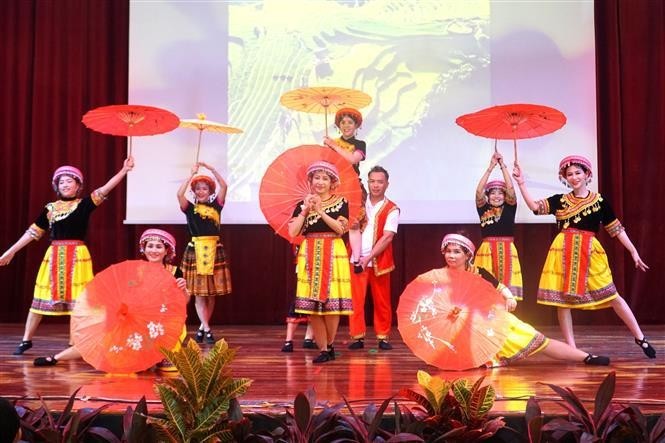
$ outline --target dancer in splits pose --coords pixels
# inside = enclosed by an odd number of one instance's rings
[[[566,194],[557,194],[541,200],[534,200],[527,189],[521,167],[515,163],[513,174],[526,204],[538,215],[553,214],[560,231],[550,247],[540,279],[538,294],[538,303],[557,307],[559,323],[564,338],[569,345],[575,346],[571,309],[601,309],[611,307],[632,333],[636,343],[649,358],[656,358],[656,352],[644,335],[632,311],[615,287],[605,251],[595,236],[601,224],[610,236],[616,238],[630,253],[638,270],[646,271],[649,267],[643,262],[621,223],[616,217],[608,201],[601,194],[590,191],[587,187],[593,175],[591,162],[583,156],[573,155],[564,158],[559,165],[559,179],[573,191]]]
[[[133,158],[129,157],[125,160],[122,168],[105,184],[88,195],[81,197],[84,181],[83,175],[79,169],[72,166],[62,166],[56,169],[52,178],[52,186],[57,195],[57,200],[46,204],[41,214],[19,239],[19,240],[0,256],[0,266],[8,265],[16,253],[34,240],[38,240],[48,231],[51,244],[47,250],[37,275],[32,304],[27,317],[23,338],[13,354],[19,356],[33,346],[32,339],[44,315],[51,316],[71,315],[77,298],[86,285],[93,277],[92,261],[87,247],[84,242],[87,232],[89,217],[134,166]]]

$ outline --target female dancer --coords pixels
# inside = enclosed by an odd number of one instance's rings
[[[85,197],[80,197],[84,180],[80,170],[72,166],[64,166],[57,168],[52,177],[53,188],[57,195],[58,200],[46,204],[41,214],[22,236],[0,258],[0,267],[9,264],[16,253],[32,241],[40,239],[49,230],[51,243],[47,250],[37,276],[33,299],[28,315],[22,340],[13,354],[20,355],[32,347],[32,339],[44,315],[53,316],[70,315],[80,292],[93,276],[91,256],[84,242],[90,215],[106,198],[110,191],[115,188],[134,166],[133,158],[129,157],[125,160],[122,168],[108,182]]]
[[[348,203],[345,198],[334,194],[334,190],[339,181],[339,174],[335,166],[325,161],[318,161],[308,166],[307,175],[312,193],[307,195],[296,207],[288,226],[289,234],[293,237],[303,233],[305,238],[299,249],[297,261],[297,280],[295,313],[309,314],[315,340],[321,352],[312,362],[323,363],[335,359],[333,343],[338,329],[340,315],[350,315],[352,311],[352,303],[348,256],[341,236],[347,231],[348,221]]]
[[[335,118],[335,124],[341,133],[341,137],[334,140],[328,137],[324,137],[324,144],[334,150],[353,165],[354,169],[358,175],[362,193],[362,197],[361,212],[357,220],[352,220],[349,229],[349,241],[351,248],[351,260],[354,265],[354,272],[359,273],[364,269],[359,264],[361,248],[361,232],[364,228],[366,224],[365,212],[365,204],[367,197],[367,192],[362,183],[360,176],[359,163],[365,159],[366,155],[366,143],[355,138],[358,129],[362,124],[362,114],[357,110],[353,108],[342,108],[337,111]]]
[[[520,320],[512,314],[508,313],[509,326],[507,326],[510,332],[504,344],[491,361],[487,363],[487,367],[503,366],[524,358],[539,352],[551,358],[576,362],[582,362],[589,365],[608,365],[610,361],[607,357],[592,355],[570,346],[562,342],[548,338],[528,324]],[[467,237],[457,234],[448,234],[442,239],[441,250],[444,257],[444,269],[435,269],[417,277],[429,281],[441,281],[440,274],[450,271],[467,271],[475,274],[492,284],[506,300],[506,307],[507,311],[513,311],[516,306],[515,298],[508,288],[501,283],[486,270],[473,265],[474,244]],[[453,277],[454,273],[448,273],[448,277]]]
[[[139,242],[140,253],[144,259],[152,263],[161,263],[167,270],[173,274],[176,280],[176,285],[189,297],[186,287],[186,283],[179,268],[171,264],[175,256],[176,246],[175,238],[167,232],[159,229],[148,229],[141,234]],[[60,361],[71,360],[81,358],[81,353],[73,346],[71,346],[55,355],[44,357],[38,357],[33,362],[35,366],[54,366]],[[156,365],[159,370],[168,372],[173,370],[173,366],[166,358]],[[186,337],[186,328],[183,324],[183,333],[180,339],[182,342]],[[180,342],[172,349],[176,352],[180,347]]]
[[[476,190],[476,204],[481,226],[482,242],[476,254],[475,263],[488,271],[511,291],[517,300],[522,300],[523,293],[521,267],[516,249],[513,242],[514,226],[517,204],[515,192],[509,172],[500,153],[495,152],[491,159],[489,167],[482,176]],[[504,180],[498,180],[488,181],[491,172],[499,164]]]
[[[214,168],[202,161],[192,167],[191,176],[185,180],[178,190],[177,196],[181,210],[185,213],[190,234],[192,238],[185,250],[181,265],[187,284],[187,288],[191,295],[195,296],[195,307],[201,324],[195,336],[196,343],[201,343],[205,340],[209,344],[214,344],[215,340],[210,327],[210,321],[215,307],[215,297],[229,294],[232,289],[231,285],[230,266],[220,238],[220,219],[225,200],[227,185],[223,178]],[[200,166],[209,170],[217,180],[219,188],[217,188],[214,181],[208,175],[196,175]],[[190,202],[184,195],[189,185],[194,195],[194,203]]]
[[[542,200],[534,200],[528,192],[520,166],[515,164],[513,175],[529,208],[539,215],[550,214],[555,215],[559,232],[550,247],[540,280],[538,294],[538,303],[557,307],[559,323],[566,342],[575,347],[571,308],[592,310],[612,307],[634,336],[635,341],[649,358],[655,358],[656,352],[642,332],[631,309],[616,290],[604,249],[595,237],[601,223],[611,237],[616,237],[631,254],[636,268],[645,271],[649,268],[641,259],[635,247],[627,235],[624,228],[616,217],[606,199],[598,193],[591,192],[587,187],[592,177],[592,168],[589,160],[581,156],[568,156],[561,161],[559,167],[559,179],[573,190],[567,194],[557,194]]]

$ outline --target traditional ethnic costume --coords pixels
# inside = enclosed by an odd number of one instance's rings
[[[480,221],[482,241],[476,253],[474,261],[476,265],[486,269],[502,283],[508,287],[517,300],[523,300],[522,272],[517,252],[514,243],[514,224],[517,207],[516,195],[513,189],[508,189],[502,180],[494,180],[486,184],[484,194],[476,195],[476,204]],[[504,192],[505,198],[504,203],[500,206],[492,206],[485,195],[493,188],[499,188]]]
[[[367,222],[365,211],[365,203],[367,199],[367,191],[362,182],[360,175],[359,163],[352,165],[359,178],[359,184],[361,188],[362,198],[361,210],[358,216],[357,220],[351,220],[350,229],[364,229]],[[358,151],[362,156],[361,162],[366,158],[366,145],[365,141],[359,140],[354,136],[348,139],[341,137],[334,140],[339,147],[351,153]],[[349,117],[355,122],[357,127],[362,126],[362,115],[358,110],[351,108],[341,108],[336,113],[335,120],[335,124],[339,129],[342,118]]]
[[[366,332],[365,313],[365,302],[368,283],[371,289],[374,312],[374,326],[377,340],[387,340],[392,323],[392,314],[390,280],[390,273],[395,268],[391,242],[384,251],[372,259],[367,268],[360,273],[352,273],[351,278],[353,298],[353,313],[349,320],[351,338],[358,340],[364,338]],[[367,216],[367,224],[362,235],[362,248],[360,256],[368,256],[376,243],[383,235],[385,230],[397,233],[399,218],[399,209],[395,203],[385,197],[374,206],[369,199],[365,204],[365,208]]]
[[[618,296],[613,280],[606,253],[595,235],[601,223],[611,237],[616,237],[625,229],[616,217],[609,204],[600,194],[589,191],[587,196],[580,198],[571,193],[554,195],[546,199],[537,201],[538,209],[534,212],[539,215],[554,214],[560,231],[550,247],[541,276],[538,293],[538,303],[566,308],[591,309],[600,309],[609,307],[609,302]]]
[[[295,312],[300,314],[317,315],[352,315],[352,303],[350,277],[349,258],[342,238],[329,227],[321,218],[319,214],[311,211],[304,221],[302,233],[305,237],[299,249],[297,260],[297,282]],[[322,209],[331,217],[342,222],[345,227],[348,223],[348,203],[344,197],[334,195],[322,203]],[[293,217],[297,217],[302,210],[303,200],[296,207],[293,213]]]
[[[36,240],[42,237],[46,231],[50,231],[50,245],[46,252],[37,276],[33,300],[30,311],[37,314],[54,316],[71,315],[77,298],[86,285],[93,277],[92,261],[84,241],[87,231],[90,215],[105,198],[98,189],[89,195],[83,198],[63,199],[48,203],[40,215],[30,227],[27,232]],[[68,175],[77,178],[79,183],[83,182],[81,173],[78,169],[68,166],[57,169],[52,180],[57,190],[57,181],[61,175]]]
[[[192,239],[188,244],[184,253],[181,266],[189,293],[194,296],[219,296],[229,294],[232,290],[229,264],[220,237],[220,219],[223,206],[215,199],[209,203],[198,202],[194,204],[190,202],[183,211],[186,215],[188,228]]]

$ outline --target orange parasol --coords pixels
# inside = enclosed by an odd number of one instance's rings
[[[287,108],[302,112],[311,113],[323,113],[325,116],[325,134],[328,135],[328,124],[327,117],[329,112],[335,112],[341,108],[348,107],[359,109],[368,106],[372,100],[370,96],[362,91],[346,88],[325,86],[323,87],[310,87],[297,89],[284,93],[280,98],[280,103]]]
[[[179,126],[183,128],[195,129],[199,131],[198,141],[196,154],[195,165],[199,160],[199,156],[202,134],[205,130],[213,132],[232,134],[243,133],[241,129],[216,122],[207,120],[205,114],[199,112],[196,119],[181,119]]]
[[[128,105],[112,105],[99,107],[89,111],[83,116],[82,121],[86,127],[101,133],[118,136],[129,136],[129,156],[132,156],[132,136],[139,136],[154,135],[168,132],[178,127],[179,123],[178,117],[170,111],[150,106]]]
[[[132,373],[147,369],[162,359],[161,348],[171,349],[178,341],[186,318],[186,298],[176,284],[172,274],[161,265],[139,260],[132,260],[112,265],[94,277],[78,299],[71,319],[74,343],[84,360],[98,370],[113,373]]]
[[[508,321],[503,298],[500,293],[480,276],[466,271],[459,271],[443,268],[432,270],[417,277],[405,289],[401,295],[397,310],[398,328],[405,343],[415,355],[427,363],[446,370],[461,370],[475,368],[490,361],[500,349],[506,338]]]
[[[529,104],[507,104],[488,108],[458,117],[456,123],[472,134],[496,140],[500,139],[513,140],[515,158],[517,162],[517,155],[516,140],[537,137],[551,133],[561,128],[567,121],[563,113],[553,108],[541,105]]]
[[[311,192],[305,171],[313,162],[323,160],[334,164],[338,169],[340,176],[340,185],[334,190],[334,194],[344,196],[349,204],[349,219],[357,218],[361,208],[362,193],[357,174],[353,169],[353,165],[331,149],[317,145],[301,145],[287,150],[275,159],[268,167],[261,181],[259,192],[259,199],[260,207],[267,221],[276,233],[293,243],[299,244],[303,238],[292,239],[288,233],[288,223],[298,202]]]

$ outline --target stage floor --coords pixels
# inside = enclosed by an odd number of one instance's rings
[[[554,361],[538,355],[509,367],[488,370],[480,369],[461,372],[442,371],[415,358],[394,331],[393,351],[377,351],[374,340],[368,339],[365,350],[351,351],[346,349],[347,339],[337,341],[338,356],[335,361],[320,365],[310,363],[318,351],[301,349],[304,326],[298,332],[294,354],[281,353],[285,328],[277,326],[225,326],[214,331],[217,338],[225,338],[231,346],[239,349],[232,367],[234,377],[250,377],[254,383],[240,401],[245,412],[282,413],[285,405],[291,405],[297,392],[314,387],[319,402],[336,404],[346,397],[355,409],[361,410],[369,403],[378,404],[404,387],[417,389],[416,372],[421,369],[450,380],[457,378],[473,380],[484,375],[496,390],[495,415],[523,415],[528,397],[535,396],[541,400],[541,406],[546,414],[558,414],[563,411],[552,401],[557,396],[539,381],[572,388],[592,409],[595,390],[609,371],[617,372],[615,400],[638,405],[644,414],[664,413],[665,406],[665,326],[646,327],[645,332],[659,354],[656,360],[647,359],[623,326],[592,327],[576,327],[578,347],[599,354],[609,355],[613,361],[610,367],[597,367]],[[81,386],[75,409],[113,403],[111,411],[123,411],[143,395],[149,400],[149,412],[157,412],[162,409],[152,386],[163,377],[154,371],[147,371],[134,376],[109,376],[92,368],[83,361],[60,362],[57,366],[45,368],[34,367],[32,362],[35,357],[57,353],[67,344],[67,325],[42,324],[34,341],[34,347],[22,356],[11,355],[20,340],[23,324],[0,324],[0,395],[11,399],[23,397],[33,400],[41,394],[52,409],[60,410],[69,396]],[[541,329],[547,336],[558,337],[558,329],[550,327]],[[346,337],[347,329],[341,328],[339,337]]]

